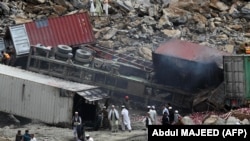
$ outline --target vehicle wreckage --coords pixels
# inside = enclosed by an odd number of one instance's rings
[[[15,61],[14,66],[22,65],[24,69],[64,79],[81,83],[99,86],[105,89],[111,97],[123,97],[128,94],[133,103],[145,107],[145,105],[152,105],[161,106],[162,104],[171,103],[174,107],[186,112],[213,109],[219,110],[224,109],[225,105],[232,107],[243,105],[248,98],[248,92],[239,94],[232,91],[229,96],[226,90],[232,88],[237,82],[234,78],[229,85],[227,72],[231,69],[224,70],[224,66],[228,66],[228,62],[224,61],[224,56],[228,56],[232,58],[231,54],[208,47],[185,41],[174,39],[160,45],[156,50],[152,52],[153,61],[151,61],[124,54],[120,54],[115,51],[96,45],[94,35],[87,13],[77,13],[77,14],[37,21],[9,27],[3,42],[4,46],[8,46],[13,45],[15,52]],[[74,26],[68,26],[64,24],[57,24],[66,22],[74,24]],[[247,86],[243,82],[241,86]],[[246,79],[243,75],[242,81]]]

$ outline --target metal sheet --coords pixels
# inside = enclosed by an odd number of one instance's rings
[[[85,13],[80,13],[53,18],[46,19],[33,22],[25,23],[25,26],[29,37],[30,45],[42,44],[42,45],[55,47],[56,46],[60,44],[63,44],[71,46],[82,44],[92,43],[95,42],[95,39],[91,24],[89,18],[89,16],[87,12],[83,12]]]
[[[78,94],[87,100],[91,102],[94,101],[100,100],[106,98],[110,97],[105,93],[103,93],[103,91],[99,89],[93,89],[91,90],[90,90],[79,92],[76,93]]]
[[[30,49],[30,44],[27,34],[27,32],[24,25],[16,25],[18,26],[13,26],[9,27],[10,33],[11,31],[11,36],[13,43],[15,47],[16,55],[19,55],[28,54]]]
[[[186,60],[198,62],[206,62],[204,63],[211,62],[216,62],[218,66],[222,66],[223,65],[223,61],[222,56],[225,55],[229,55],[230,53],[225,52],[205,46],[204,46],[194,43],[187,41],[175,39],[173,39],[161,44],[155,51],[156,54],[159,54],[171,56],[178,58],[180,58]]]
[[[58,88],[75,92],[85,90],[91,89],[98,88],[97,86],[87,85],[85,84],[68,81],[61,79],[56,78],[45,75],[40,74],[32,72],[25,70],[20,69],[0,64],[0,74],[5,75],[6,75],[18,78],[36,83],[38,83],[51,86]]]
[[[16,75],[10,75],[16,73],[25,76],[19,71],[14,72],[7,69],[3,70],[8,71],[8,73],[0,73],[0,88],[1,92],[0,99],[0,110],[5,112],[10,113],[24,117],[39,120],[43,122],[53,124],[62,122],[71,123],[71,115],[72,111],[73,103],[72,97],[60,97],[60,88],[54,87],[49,85],[45,85],[36,80],[30,80],[30,78],[25,79],[21,77],[16,77]],[[1,71],[3,68],[1,65]],[[34,79],[39,77],[33,77]],[[27,71],[26,73],[30,75]]]

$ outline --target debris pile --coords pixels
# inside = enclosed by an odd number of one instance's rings
[[[204,124],[209,125],[223,125],[245,124],[250,124],[250,108],[238,108],[240,109],[232,110],[226,113],[220,112],[215,112],[211,111],[207,112],[200,112],[189,114],[191,115],[184,116],[181,122],[185,125],[193,124],[198,125]]]
[[[222,0],[141,0],[109,0],[109,16],[107,17],[103,10],[101,15],[92,16],[94,29],[96,34],[97,42],[101,46],[114,49],[123,53],[133,53],[146,59],[151,60],[151,56],[147,54],[155,49],[161,43],[171,38],[177,38],[187,40],[230,52],[234,52],[234,47],[238,47],[241,43],[249,40],[250,34],[249,14],[250,12],[250,3],[243,0],[232,0],[230,1]],[[86,11],[90,11],[90,5],[89,0],[29,0],[23,1],[19,0],[15,1],[9,0],[3,0],[0,4],[1,9],[0,34],[4,35],[6,27],[10,25],[27,22],[40,19],[60,16],[77,12]]]

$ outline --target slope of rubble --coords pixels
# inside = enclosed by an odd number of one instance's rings
[[[110,0],[109,17],[101,16],[93,16],[93,27],[96,34],[97,42],[101,46],[115,49],[121,52],[130,52],[150,60],[151,56],[139,50],[142,48],[146,48],[147,52],[154,50],[160,43],[172,38],[178,38],[187,40],[230,52],[233,52],[243,41],[248,41],[250,36],[250,27],[249,23],[250,3],[243,0],[157,0]],[[89,10],[89,5],[88,0],[29,0],[23,1],[19,0],[15,1],[9,0],[3,0],[0,4],[1,10],[0,33],[3,37],[7,26],[45,18],[60,16],[77,12]]]

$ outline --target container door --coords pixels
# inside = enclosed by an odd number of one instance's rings
[[[28,55],[28,54],[30,50],[30,45],[28,36],[24,24],[23,25],[13,26],[10,27],[10,30],[13,43],[16,51],[16,55],[18,56],[23,55]]]
[[[244,60],[244,56],[224,56],[223,59],[224,73],[225,91],[225,95],[230,99],[241,98],[245,96],[245,79]]]
[[[248,101],[249,99],[250,101],[250,56],[245,56],[244,60],[245,66],[245,72],[246,78],[245,76],[246,81],[245,79],[246,87],[246,91],[245,95]]]
[[[0,51],[4,50],[5,48],[5,46],[3,38],[0,38]]]

